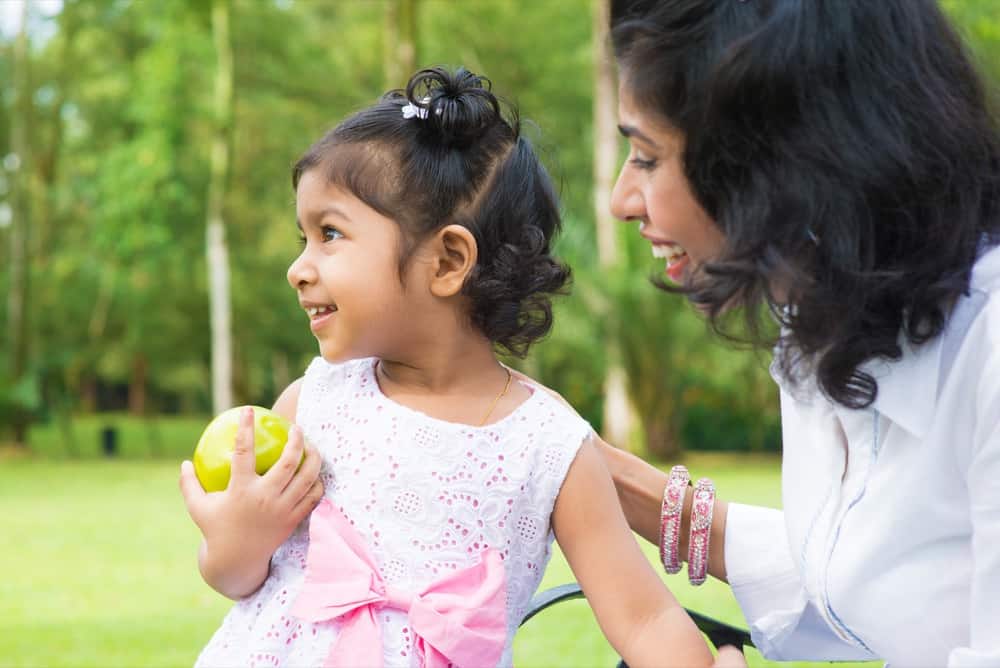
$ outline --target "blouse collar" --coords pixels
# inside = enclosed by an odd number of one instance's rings
[[[1000,246],[985,246],[973,269],[968,294],[961,297],[949,317],[945,331],[930,341],[916,346],[900,334],[902,357],[896,361],[877,359],[866,362],[861,368],[876,379],[878,388],[874,409],[918,438],[925,436],[933,421],[941,383],[942,361],[950,366],[950,360],[943,360],[944,354],[957,354],[957,349],[972,321],[984,305],[989,292],[1000,289]],[[772,364],[772,375],[784,391],[799,399],[803,388],[795,389]],[[816,391],[814,379],[807,382],[810,391]]]

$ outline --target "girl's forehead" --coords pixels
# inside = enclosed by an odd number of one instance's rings
[[[296,213],[299,226],[317,225],[321,222],[330,222],[337,225],[355,225],[361,223],[368,225],[375,223],[390,223],[394,222],[370,206],[346,188],[327,179],[321,170],[311,170],[303,174],[298,184],[296,198]]]
[[[334,209],[342,211],[346,211],[358,205],[367,206],[347,189],[339,184],[328,179],[321,169],[313,169],[304,173],[298,183],[296,190],[296,198],[297,208],[304,209],[313,214],[326,209]]]

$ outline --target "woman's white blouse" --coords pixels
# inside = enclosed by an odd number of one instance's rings
[[[1000,247],[982,254],[974,269],[969,293],[957,303],[944,334],[919,347],[904,345],[904,357],[896,363],[875,363],[866,368],[878,381],[878,396],[872,408],[853,411],[832,403],[805,381],[796,386],[774,374],[780,386],[783,426],[783,511],[730,503],[725,538],[728,579],[750,625],[752,637],[765,656],[778,660],[846,660],[883,659],[893,666],[1000,667]]]

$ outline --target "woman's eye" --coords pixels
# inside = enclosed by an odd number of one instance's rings
[[[654,168],[657,163],[657,159],[649,159],[643,158],[639,153],[633,153],[629,161],[639,169],[650,170]]]
[[[324,242],[334,241],[335,240],[343,237],[344,236],[340,231],[333,227],[327,226],[322,227],[322,237]]]

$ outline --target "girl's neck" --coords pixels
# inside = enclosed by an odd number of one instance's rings
[[[485,340],[471,342],[460,337],[452,341],[438,341],[422,350],[410,351],[406,356],[380,357],[376,369],[376,379],[383,394],[398,403],[437,419],[476,426],[485,421],[491,423],[503,418],[510,413],[529,396],[529,390],[517,383],[508,383],[508,370],[499,363],[489,342]]]
[[[384,392],[390,397],[395,392],[437,394],[451,394],[467,392],[470,387],[480,387],[486,378],[494,375],[498,377],[505,374],[488,341],[484,340],[480,343],[454,342],[450,345],[439,342],[422,350],[412,351],[405,356],[379,357],[378,378]]]

